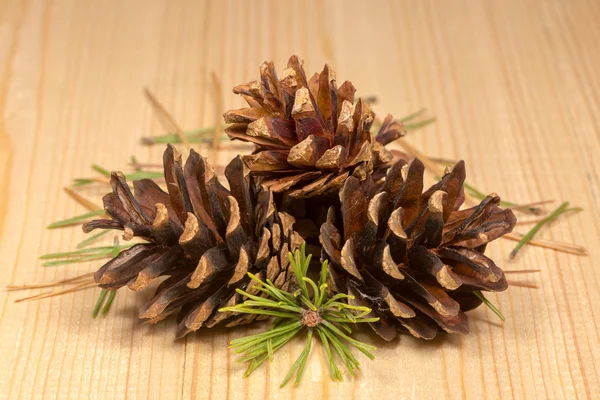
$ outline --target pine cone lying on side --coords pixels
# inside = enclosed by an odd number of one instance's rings
[[[204,326],[211,327],[221,323],[231,326],[252,321],[252,316],[216,312],[220,307],[235,305],[243,300],[234,290],[239,287],[254,294],[259,292],[250,286],[247,272],[251,272],[263,279],[270,279],[278,286],[286,288],[292,278],[287,253],[297,248],[302,240],[293,229],[294,219],[286,213],[277,212],[271,191],[256,189],[240,157],[234,158],[225,171],[231,190],[227,189],[220,184],[214,172],[201,156],[192,150],[183,167],[180,154],[170,145],[163,155],[167,194],[152,180],[133,181],[135,196],[131,192],[122,174],[113,173],[111,177],[112,192],[103,198],[105,209],[111,220],[95,220],[84,225],[85,233],[97,228],[124,230],[124,240],[139,236],[150,243],[132,246],[104,265],[95,273],[94,278],[100,287],[115,290],[126,285],[133,290],[140,290],[156,279],[168,276],[159,286],[155,295],[140,311],[140,317],[155,323],[174,312],[179,312],[177,337],[181,337]]]
[[[254,154],[242,157],[253,175],[263,176],[262,185],[275,192],[288,190],[291,197],[310,197],[335,192],[340,188],[347,177],[353,175],[362,180],[372,172],[376,179],[385,176],[385,171],[395,160],[394,154],[384,146],[405,134],[404,126],[389,115],[385,119],[377,135],[372,137],[370,130],[375,116],[368,105],[360,99],[354,104],[356,91],[352,83],[345,81],[338,89],[334,72],[326,65],[321,73],[308,80],[297,56],[292,56],[280,80],[277,75],[272,61],[263,63],[260,70],[260,80],[237,86],[233,89],[234,93],[242,95],[250,107],[229,111],[224,114],[225,122],[233,124],[226,131],[230,138],[257,144]]]
[[[439,182],[423,192],[423,165],[417,158],[408,163],[400,160],[390,168],[382,185],[376,185],[369,179],[362,181],[353,177],[348,178],[340,192],[341,209],[330,208],[327,222],[321,226],[320,240],[323,246],[323,257],[330,260],[332,285],[335,291],[355,295],[357,304],[370,306],[380,321],[371,327],[386,340],[394,339],[397,330],[406,331],[419,338],[433,339],[439,330],[466,334],[470,330],[465,312],[482,304],[472,292],[477,290],[502,291],[508,287],[503,271],[490,259],[483,254],[486,244],[511,231],[517,221],[512,211],[499,209],[500,198],[494,194],[487,197],[476,207],[458,211],[464,199],[463,184],[465,177],[465,167],[462,161],[449,170]]]

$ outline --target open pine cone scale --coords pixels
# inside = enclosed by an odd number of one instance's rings
[[[231,313],[217,313],[218,308],[234,305],[244,300],[234,290],[241,288],[253,294],[260,294],[248,278],[247,272],[251,272],[264,279],[270,279],[279,287],[287,287],[292,279],[287,253],[296,249],[303,241],[293,228],[294,220],[289,214],[277,211],[271,191],[256,189],[240,157],[235,158],[226,169],[230,191],[220,184],[214,172],[201,156],[192,150],[186,164],[182,167],[181,157],[170,145],[164,156],[164,168],[168,194],[151,180],[134,181],[134,195],[122,175],[114,172],[111,177],[113,192],[104,197],[105,208],[112,220],[98,220],[87,223],[83,228],[87,232],[97,228],[123,230],[126,241],[137,236],[150,242],[132,246],[101,267],[93,276],[100,287],[115,290],[126,285],[133,290],[141,290],[158,278],[168,277],[159,286],[154,297],[145,304],[140,312],[140,317],[155,323],[178,310],[178,338],[205,325],[211,327],[221,323],[231,326],[252,321],[252,316],[237,316]]]
[[[385,145],[405,134],[403,125],[388,115],[384,121],[378,134],[373,138],[370,131],[375,115],[367,104],[360,99],[355,103],[355,87],[347,80],[338,89],[334,71],[326,64],[321,74],[315,74],[309,81],[297,56],[291,56],[282,78],[278,79],[273,63],[262,63],[260,80],[234,87],[234,93],[242,95],[250,107],[228,111],[224,116],[225,122],[233,124],[225,130],[231,138],[256,144],[257,148],[254,153],[243,157],[252,175],[263,177],[262,185],[276,192],[289,190],[292,197],[312,197],[337,191],[348,176],[353,175],[362,180],[368,175],[387,169],[397,157]]]
[[[353,295],[352,303],[372,308],[371,316],[381,318],[370,326],[383,338],[390,341],[399,331],[432,340],[439,331],[469,333],[467,311],[481,305],[478,291],[502,291],[508,287],[503,271],[484,253],[487,244],[512,230],[517,220],[511,211],[501,209],[499,196],[491,194],[474,207],[463,209],[465,170],[463,161],[451,167],[430,189],[423,186],[424,165],[417,159],[409,161],[407,155],[385,147],[406,133],[403,124],[387,115],[376,135],[371,134],[375,116],[368,103],[355,97],[356,88],[348,81],[337,86],[335,73],[328,65],[308,80],[300,60],[293,55],[279,78],[272,62],[262,63],[259,80],[233,88],[249,106],[224,113],[228,137],[255,144],[254,153],[235,157],[224,170],[228,185],[222,185],[214,171],[200,155],[192,151],[184,164],[181,155],[169,145],[163,157],[166,192],[152,180],[133,181],[133,192],[121,173],[111,174],[112,192],[103,198],[105,210],[111,219],[91,221],[83,226],[86,233],[94,229],[121,229],[125,241],[137,237],[146,241],[124,250],[94,273],[94,279],[102,289],[115,290],[125,286],[135,291],[157,285],[156,294],[141,307],[139,317],[153,323],[177,313],[178,338],[204,327],[233,326],[254,321],[254,315],[217,311],[245,301],[236,288],[254,295],[264,295],[246,273],[250,272],[284,290],[295,284],[287,254],[306,240],[309,251],[319,252],[330,261],[329,289],[335,292]]]
[[[323,246],[323,256],[332,262],[331,274],[334,290],[354,294],[356,303],[372,307],[374,315],[382,319],[371,326],[387,341],[396,336],[396,330],[406,330],[418,338],[432,339],[440,329],[448,332],[469,333],[468,319],[464,312],[477,307],[481,302],[472,292],[477,290],[502,291],[508,287],[502,270],[490,259],[483,254],[486,244],[511,231],[517,222],[512,211],[499,209],[500,198],[494,194],[487,197],[476,207],[457,211],[464,199],[463,184],[465,177],[464,163],[460,162],[450,169],[440,181],[423,193],[423,165],[417,158],[409,163],[400,161],[390,168],[383,184],[376,184],[370,178],[363,181],[350,176],[340,191],[340,210],[330,209],[326,223],[322,225],[320,239]]]

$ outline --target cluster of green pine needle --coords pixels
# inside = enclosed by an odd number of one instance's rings
[[[148,179],[161,179],[164,175],[162,171],[158,172],[146,171],[141,170],[137,170],[137,171],[126,174],[125,173],[125,177],[128,182],[131,182],[135,180]],[[91,169],[95,172],[99,174],[106,179],[110,179],[110,171],[107,169],[96,164],[92,164]],[[90,184],[95,182],[94,178],[87,178],[75,178],[72,184],[73,187],[78,187]],[[135,157],[132,157],[132,162],[136,162]]]
[[[75,251],[51,253],[40,256],[40,259],[47,260],[42,265],[46,267],[63,266],[61,265],[81,263],[89,261],[115,257],[122,251],[132,246],[131,244],[122,245],[104,246],[85,248],[80,248]]]
[[[258,290],[267,297],[252,295],[238,288],[237,292],[249,299],[235,306],[222,308],[221,312],[232,312],[270,316],[275,318],[269,330],[265,332],[234,340],[230,343],[236,352],[243,354],[238,362],[250,362],[244,376],[245,378],[267,360],[272,360],[274,354],[297,335],[306,332],[307,340],[304,349],[282,382],[281,387],[287,384],[296,372],[295,384],[299,384],[311,349],[314,336],[318,336],[326,352],[331,376],[335,380],[342,381],[342,375],[336,364],[334,353],[344,362],[350,374],[354,376],[356,370],[360,370],[359,363],[350,350],[353,347],[371,359],[375,358],[370,352],[376,348],[350,337],[352,324],[378,321],[379,318],[365,317],[371,312],[370,308],[348,304],[348,300],[354,299],[350,295],[339,293],[330,297],[327,290],[328,262],[323,261],[318,284],[307,276],[311,255],[306,256],[305,244],[293,254],[289,252],[288,257],[299,287],[292,293],[276,288],[270,280],[264,282],[251,273],[247,274],[258,284]]]

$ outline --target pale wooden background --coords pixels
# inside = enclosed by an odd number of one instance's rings
[[[541,284],[538,290],[515,288],[490,297],[508,317],[503,325],[484,307],[471,314],[473,333],[425,343],[405,336],[389,345],[366,335],[361,337],[378,345],[375,363],[365,360],[363,376],[337,385],[329,379],[319,347],[312,355],[301,387],[277,388],[299,347],[283,351],[273,364],[243,381],[242,370],[225,344],[245,332],[209,331],[175,342],[172,322],[154,327],[138,324],[134,317],[142,298],[122,290],[108,318],[92,321],[90,313],[99,290],[95,289],[37,302],[13,304],[24,293],[0,292],[0,399],[49,398],[98,399],[119,398],[392,398],[396,399],[459,398],[600,398],[600,273],[598,268],[600,223],[600,1],[487,1],[275,2],[87,1],[73,0],[25,1],[1,0],[0,7],[0,288],[12,283],[46,281],[94,270],[98,263],[44,269],[37,258],[44,253],[71,249],[84,235],[77,229],[45,231],[47,223],[85,211],[60,190],[73,178],[87,175],[92,161],[113,168],[124,166],[132,153],[145,161],[159,160],[164,148],[140,146],[139,137],[163,133],[142,95],[142,87],[149,86],[187,129],[214,124],[216,110],[210,77],[211,70],[220,76],[227,108],[242,104],[229,90],[235,84],[256,78],[261,61],[273,59],[281,70],[290,54],[298,54],[312,73],[329,61],[338,74],[338,82],[350,78],[363,94],[377,94],[379,116],[389,111],[400,117],[425,105],[439,122],[408,139],[430,155],[466,159],[471,183],[523,203],[543,199],[569,200],[587,210],[545,229],[543,237],[586,245],[591,257],[580,257],[529,247],[512,263],[506,257],[514,242],[498,241],[489,251],[506,269],[540,268],[543,272],[521,277]],[[233,151],[220,154],[221,165],[232,155]],[[208,148],[202,151],[215,161]]]

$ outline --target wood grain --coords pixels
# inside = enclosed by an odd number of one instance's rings
[[[600,245],[600,2],[574,0],[321,2],[155,1],[1,0],[0,11],[0,288],[12,283],[48,281],[81,274],[97,268],[97,263],[44,269],[37,258],[42,254],[71,248],[84,237],[78,229],[44,230],[47,223],[85,211],[61,191],[74,178],[87,174],[92,161],[111,168],[123,167],[132,153],[141,161],[159,160],[162,146],[143,147],[139,137],[163,133],[141,91],[147,85],[186,129],[214,124],[216,110],[211,73],[216,72],[222,84],[224,107],[239,107],[242,103],[228,89],[256,77],[261,61],[272,60],[281,68],[292,53],[304,58],[308,71],[317,71],[326,61],[334,67],[340,80],[351,79],[363,95],[378,95],[377,113],[403,116],[425,105],[439,121],[407,140],[431,156],[466,159],[470,182],[485,191],[495,191],[507,199],[528,202],[543,199],[567,200],[586,209],[545,229],[540,237],[586,245],[591,257],[579,257],[531,247],[509,263],[508,254],[514,243],[502,240],[490,247],[491,256],[507,269],[542,269],[540,274],[525,274],[522,279],[539,283],[539,290],[515,288],[489,298],[509,317],[500,325],[491,311],[483,308],[471,313],[472,334],[422,342],[405,336],[390,344],[365,335],[360,338],[377,344],[376,362],[364,360],[362,377],[336,385],[328,378],[320,348],[312,354],[301,387],[277,388],[299,347],[292,347],[246,381],[226,343],[245,331],[207,331],[175,342],[173,324],[141,325],[134,318],[144,295],[121,291],[108,318],[92,321],[90,313],[99,290],[95,289],[37,302],[13,303],[22,294],[0,291],[0,399],[211,398],[392,398],[397,399],[596,398],[600,397],[600,274],[597,262]],[[209,147],[200,147],[213,163],[224,164],[237,150],[230,149],[215,156]],[[98,199],[101,191],[90,189],[85,195]]]

